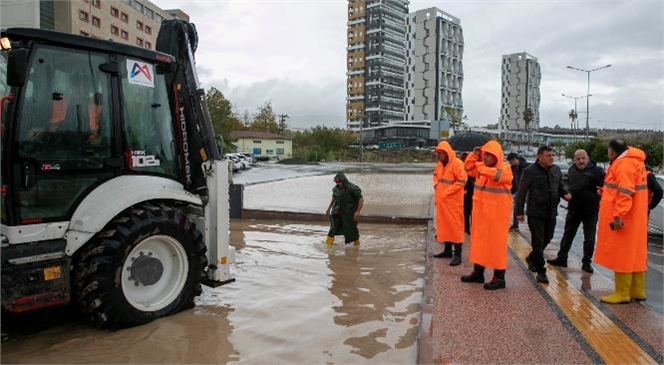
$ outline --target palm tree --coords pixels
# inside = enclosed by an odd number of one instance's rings
[[[531,140],[530,135],[530,123],[532,122],[534,115],[531,109],[527,108],[523,113],[524,124],[526,132],[527,132],[529,149],[530,149],[530,144]]]
[[[572,121],[572,125],[571,130],[572,128],[573,135],[575,135],[575,126],[576,126],[575,122],[578,116],[575,110],[573,109],[568,113],[569,117]]]

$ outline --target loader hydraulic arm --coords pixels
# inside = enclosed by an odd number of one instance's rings
[[[207,196],[206,179],[202,164],[209,160],[219,160],[220,156],[215,141],[215,136],[206,102],[204,90],[200,88],[193,55],[196,49],[198,40],[195,25],[181,20],[164,20],[161,25],[156,42],[156,50],[173,56],[176,60],[175,69],[166,74],[167,87],[171,90],[169,94],[169,99],[179,145],[182,182],[186,190],[201,195]]]

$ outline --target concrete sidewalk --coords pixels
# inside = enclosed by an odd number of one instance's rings
[[[426,248],[426,268],[418,364],[465,364],[594,364],[598,363],[617,364],[662,364],[664,322],[662,316],[645,306],[635,302],[623,305],[607,305],[599,302],[599,297],[612,292],[613,280],[597,273],[590,275],[574,269],[558,269],[547,265],[550,284],[542,285],[536,282],[532,273],[528,271],[524,258],[530,251],[528,233],[510,232],[509,255],[506,276],[507,289],[487,292],[480,284],[461,283],[460,276],[472,272],[472,264],[468,262],[469,246],[468,236],[464,245],[463,264],[455,267],[449,266],[449,259],[436,259],[431,256],[443,248],[434,241],[434,224],[430,222]],[[555,253],[558,249],[552,244],[545,254]],[[491,279],[492,271],[488,269],[485,275],[487,281]],[[570,260],[570,268],[576,264]]]

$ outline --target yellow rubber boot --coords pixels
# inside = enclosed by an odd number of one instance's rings
[[[615,291],[613,294],[606,296],[600,298],[601,301],[612,304],[626,303],[630,303],[630,292],[632,281],[632,273],[621,273],[615,272]]]
[[[332,236],[327,236],[326,241],[326,245],[330,246],[334,244],[334,237]]]
[[[357,240],[356,240],[353,242],[354,246],[359,246],[360,244],[360,242],[358,238]]]
[[[637,301],[642,301],[646,300],[646,288],[645,284],[646,272],[638,272],[636,273],[632,273],[632,281],[631,285],[630,294],[631,299],[635,299]]]

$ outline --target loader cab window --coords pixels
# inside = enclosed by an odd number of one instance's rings
[[[0,125],[0,129],[2,164],[3,166],[6,155],[6,146],[7,122],[9,103],[5,102],[0,105],[0,117],[1,121]],[[7,52],[2,51],[0,54],[0,98],[6,97],[9,93],[9,88],[7,84]],[[0,206],[0,220],[3,224],[7,224],[7,199],[2,196]],[[6,185],[5,171],[0,179],[0,185]]]
[[[60,160],[75,164],[80,168],[98,168],[111,153],[110,118],[110,96],[108,82],[108,76],[99,70],[99,65],[107,62],[107,57],[88,52],[69,50],[47,47],[39,47],[31,58],[29,73],[23,93],[18,133],[20,147],[19,156],[40,159]]]
[[[108,62],[108,56],[100,53],[43,45],[34,45],[29,60],[26,82],[18,91],[13,102],[17,110],[14,135],[17,155],[14,180],[19,199],[18,209],[20,222],[24,224],[35,222],[66,219],[86,192],[101,181],[111,178],[113,174],[105,165],[105,161],[111,157],[111,113],[110,76],[100,70],[100,65]]]
[[[10,92],[7,82],[7,52],[2,51],[0,54],[0,98],[8,96]],[[0,105],[1,111],[0,109],[1,128],[0,130],[2,141],[1,140],[3,150],[2,152],[4,156],[4,150],[6,143],[7,120],[8,114],[9,102],[5,102]]]
[[[125,147],[128,153],[129,165],[131,170],[138,173],[153,173],[178,180],[178,164],[173,126],[165,78],[153,64],[133,59],[125,59],[121,65],[122,91]]]

